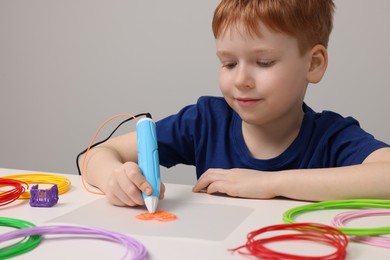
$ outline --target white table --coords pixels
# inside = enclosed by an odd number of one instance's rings
[[[243,256],[236,252],[232,254],[228,249],[240,246],[246,242],[246,235],[250,232],[266,226],[282,223],[282,216],[285,210],[308,203],[284,199],[261,200],[243,199],[200,193],[192,193],[191,186],[166,183],[166,198],[160,202],[159,208],[176,214],[178,219],[171,222],[143,221],[135,219],[135,215],[147,210],[143,208],[115,207],[108,203],[104,196],[96,195],[87,192],[82,185],[80,176],[76,175],[52,173],[67,177],[72,183],[70,190],[60,196],[58,204],[51,208],[42,208],[30,207],[27,200],[18,200],[8,205],[0,207],[0,217],[18,218],[29,221],[37,225],[57,225],[62,224],[95,226],[127,234],[143,243],[149,252],[149,259],[254,259]],[[89,239],[72,236],[49,235],[44,237],[41,244],[35,249],[14,259],[121,259],[125,250],[121,245],[112,242],[96,239]],[[295,254],[324,255],[334,250],[326,246],[308,242],[282,242],[269,245],[273,249]],[[347,251],[347,259],[390,259],[390,249],[375,247],[350,241]],[[312,212],[298,216],[297,221],[314,222],[328,224],[335,214],[344,210],[321,211]],[[389,218],[379,217],[374,221],[362,220],[360,224],[382,226],[386,223],[390,223]],[[29,171],[0,168],[0,176],[24,173]],[[4,227],[0,227],[1,232],[10,231],[14,229]]]

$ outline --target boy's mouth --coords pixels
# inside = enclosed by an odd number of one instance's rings
[[[236,100],[240,106],[252,106],[254,105],[262,99],[248,98],[243,97],[241,98],[236,98]]]

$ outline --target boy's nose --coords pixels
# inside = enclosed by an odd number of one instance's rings
[[[237,71],[235,79],[235,86],[238,88],[253,88],[255,87],[255,83],[248,68],[245,68],[245,66],[241,66]]]

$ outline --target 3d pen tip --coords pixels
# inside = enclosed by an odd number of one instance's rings
[[[159,200],[157,197],[153,196],[149,196],[144,199],[147,210],[148,208],[149,213],[155,213],[155,211],[156,211]]]

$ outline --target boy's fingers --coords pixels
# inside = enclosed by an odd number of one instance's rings
[[[160,195],[159,199],[163,199],[164,198],[165,190],[165,185],[162,183],[161,182],[160,189]]]
[[[205,177],[201,176],[204,178],[200,178],[193,188],[193,192],[199,192],[205,189],[212,183],[212,179],[207,177]]]
[[[132,162],[128,162],[125,168],[125,170],[126,174],[133,184],[140,190],[146,194],[149,195],[152,193],[152,189],[150,185],[142,174],[137,164]]]
[[[219,181],[223,179],[223,170],[219,169],[209,169],[200,177],[198,181],[195,185],[192,190],[194,192],[201,192],[201,191],[206,189],[212,184],[217,181]]]

